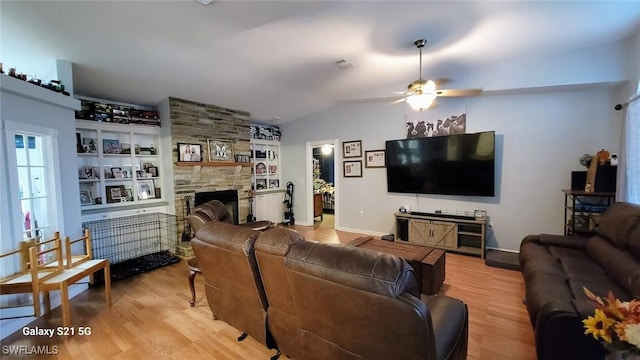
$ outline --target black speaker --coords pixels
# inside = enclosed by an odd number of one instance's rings
[[[599,165],[596,172],[595,189],[594,187],[595,192],[610,192],[612,193],[616,191],[617,173],[617,166],[605,165]]]
[[[397,218],[396,223],[396,227],[397,239],[400,240],[404,241],[408,241],[409,223],[409,219],[399,218]]]
[[[571,174],[571,190],[580,190],[584,191],[585,189],[587,173],[586,171],[572,171]]]

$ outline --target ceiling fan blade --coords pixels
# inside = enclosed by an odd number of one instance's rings
[[[482,89],[441,89],[437,91],[437,96],[442,97],[464,97],[477,96],[481,94],[482,93]]]
[[[405,95],[394,95],[396,96],[379,97],[363,98],[359,98],[341,99],[335,101],[342,103],[363,103],[384,102],[394,102],[392,103],[400,102],[405,100],[407,96]]]
[[[410,96],[405,96],[401,98],[391,102],[392,106],[394,104],[396,104],[406,101],[406,99]]]
[[[444,78],[440,78],[432,79],[435,83],[438,89],[445,86],[453,81],[451,78],[442,77]]]

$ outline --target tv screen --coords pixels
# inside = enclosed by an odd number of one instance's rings
[[[388,192],[478,196],[494,196],[495,179],[495,131],[468,134],[461,134],[436,137],[394,140],[386,140],[386,154],[385,159],[387,174],[387,184]]]

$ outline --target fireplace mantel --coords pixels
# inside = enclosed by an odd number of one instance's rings
[[[211,162],[176,162],[176,166],[212,166],[210,167],[235,166],[250,167],[254,164],[246,162],[238,162],[218,161],[215,161]]]

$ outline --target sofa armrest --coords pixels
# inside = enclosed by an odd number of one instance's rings
[[[462,360],[467,358],[468,337],[468,310],[466,304],[457,299],[442,295],[435,295],[422,300],[427,306],[431,318],[436,349],[437,359],[460,359]]]
[[[604,358],[605,353],[602,345],[591,336],[585,335],[581,316],[575,311],[573,302],[567,299],[566,301],[552,301],[544,305],[538,314],[535,329],[535,335],[537,354],[538,360],[553,360],[560,359],[569,360],[600,359]]]
[[[529,235],[524,238],[521,244],[521,246],[527,243],[532,242],[547,246],[556,246],[575,249],[584,250],[590,238],[567,236],[562,235],[546,234],[539,234],[537,235]]]

